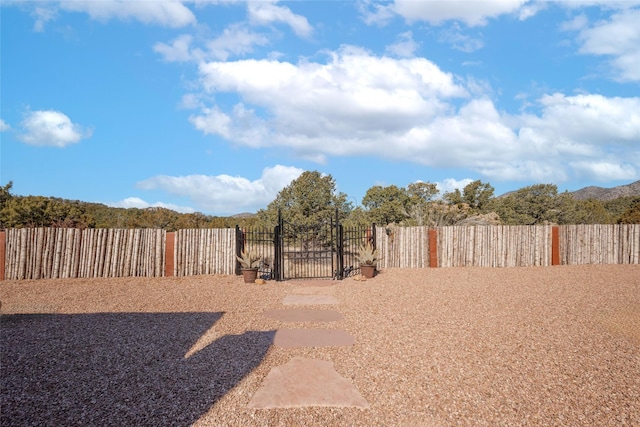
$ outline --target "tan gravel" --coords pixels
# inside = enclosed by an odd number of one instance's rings
[[[245,285],[239,276],[204,276],[152,279],[138,278],[13,281],[0,282],[1,425],[71,425],[326,426],[498,426],[503,425],[640,426],[640,265],[608,265],[514,268],[386,269],[370,281],[345,280],[336,284],[331,293],[340,303],[316,307],[340,311],[344,318],[330,323],[287,323],[262,315],[265,310],[283,308],[283,299],[305,284],[292,282]],[[272,368],[286,363],[296,356],[332,361],[338,374],[351,381],[370,405],[370,409],[347,408],[251,409],[246,406]],[[354,346],[330,348],[277,348],[270,344],[277,329],[294,327],[343,329],[356,338]]]

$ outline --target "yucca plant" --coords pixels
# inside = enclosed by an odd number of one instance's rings
[[[374,265],[378,259],[378,253],[377,249],[374,249],[372,243],[368,241],[366,244],[360,246],[359,253],[357,257],[361,265]]]
[[[241,265],[245,269],[254,269],[259,267],[262,259],[260,255],[250,252],[252,251],[247,251],[243,250],[240,256],[236,256]]]

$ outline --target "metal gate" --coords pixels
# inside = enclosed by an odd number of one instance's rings
[[[283,280],[308,278],[329,279],[340,279],[360,273],[357,258],[359,247],[368,241],[375,245],[375,226],[365,227],[344,228],[338,221],[338,212],[336,218],[320,223],[308,225],[295,224],[286,220],[279,213],[278,224],[272,231],[255,229],[242,231],[237,227],[237,251],[238,255],[244,248],[261,254],[263,261],[258,275],[265,279]],[[238,265],[236,274],[241,274]]]
[[[340,225],[331,220],[325,222],[307,225],[299,225],[288,222],[279,215],[279,223],[275,230],[276,238],[276,258],[278,262],[276,269],[276,278],[280,280],[307,278],[331,278],[336,276],[336,272],[342,268],[337,265],[341,259],[337,245]]]

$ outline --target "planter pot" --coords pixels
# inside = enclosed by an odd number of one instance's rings
[[[243,269],[245,268],[241,269],[244,280],[244,283],[255,283],[255,282],[257,278],[258,270],[257,268],[249,269]]]
[[[362,276],[368,279],[374,277],[376,269],[376,265],[361,264],[360,267],[361,272]]]

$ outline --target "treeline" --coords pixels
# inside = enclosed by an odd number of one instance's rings
[[[577,201],[569,192],[559,193],[554,184],[539,184],[526,187],[499,197],[495,197],[492,185],[478,180],[468,184],[464,189],[441,194],[435,184],[427,182],[414,182],[403,188],[395,186],[374,186],[368,190],[359,206],[353,206],[346,194],[337,192],[334,178],[315,171],[304,173],[281,191],[274,201],[255,215],[226,217],[211,216],[200,213],[180,213],[164,208],[115,208],[101,204],[39,196],[18,196],[11,194],[12,182],[0,188],[0,228],[46,227],[101,228],[155,228],[170,231],[195,228],[272,227],[276,224],[278,211],[282,211],[289,221],[309,225],[335,218],[336,211],[341,222],[348,225],[363,225],[368,224],[410,226],[485,225],[593,224],[640,224],[640,196],[623,197],[605,202],[593,199]]]
[[[421,225],[436,226],[459,225],[490,225],[595,224],[640,223],[640,196],[624,197],[604,202],[595,199],[577,200],[569,192],[559,193],[555,184],[539,184],[526,187],[499,197],[494,197],[494,188],[489,184],[477,180],[467,185],[462,191],[457,190],[440,194],[435,184],[424,182],[414,183],[404,188],[393,186],[371,188],[366,194],[363,200],[363,207],[369,217],[378,224],[397,223],[403,225]]]
[[[164,229],[168,231],[174,231],[180,229],[203,228],[229,228],[238,225],[242,227],[252,227],[256,221],[255,217],[225,217],[211,216],[200,213],[179,213],[165,208],[155,207],[142,209],[136,208],[115,208],[103,204],[69,200],[58,198],[38,196],[17,196],[10,193],[12,182],[0,188],[0,229],[10,228],[41,227],[98,228],[145,228]]]

